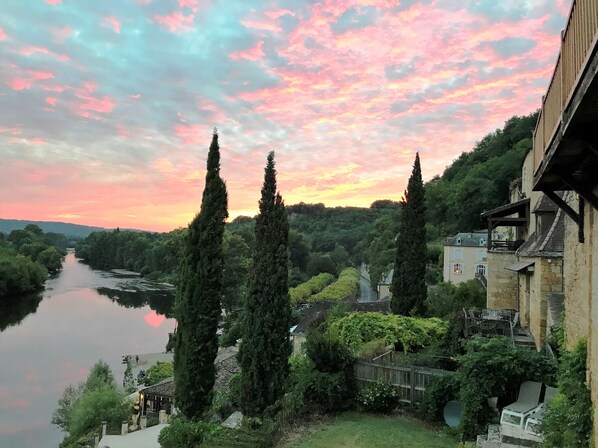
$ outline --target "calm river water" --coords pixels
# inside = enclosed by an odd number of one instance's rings
[[[172,318],[167,318],[172,309],[173,291],[136,277],[95,270],[80,262],[69,251],[62,270],[58,276],[47,281],[44,293],[9,304],[0,301],[0,448],[24,448],[57,447],[63,437],[62,433],[50,423],[52,413],[63,390],[69,384],[77,384],[86,378],[92,365],[99,359],[105,360],[112,368],[117,382],[122,381],[124,370],[121,355],[164,351],[170,333],[176,324]]]

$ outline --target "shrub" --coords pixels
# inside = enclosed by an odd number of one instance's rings
[[[354,364],[354,359],[351,352],[347,347],[339,338],[329,333],[323,333],[314,329],[309,333],[305,343],[306,354],[314,363],[316,369],[322,372],[336,372],[343,371]]]
[[[307,380],[308,384],[305,393],[305,399],[316,408],[320,412],[328,413],[339,412],[347,409],[351,406],[355,393],[354,377],[346,372],[340,372],[332,373],[313,370],[310,374]]]
[[[146,386],[154,385],[174,375],[174,370],[172,362],[162,362],[158,361],[147,370],[146,375],[144,382]]]
[[[222,429],[220,425],[202,422],[195,422],[187,420],[183,418],[174,418],[170,425],[161,430],[158,439],[159,444],[163,448],[197,447],[208,437],[214,435]]]
[[[398,345],[406,352],[419,347],[424,347],[441,338],[446,330],[446,323],[436,318],[419,318],[394,315],[386,315],[374,312],[368,313],[351,313],[331,323],[329,331],[337,336],[351,349],[356,353],[363,344],[374,340],[383,339],[385,343]]]
[[[423,398],[420,404],[418,412],[421,418],[430,421],[442,421],[444,417],[443,412],[444,408],[448,402],[457,398],[459,393],[459,383],[454,376],[449,375],[435,378],[427,387]]]
[[[388,345],[384,339],[375,339],[375,340],[367,342],[358,350],[357,355],[358,358],[370,360],[379,356],[387,352],[388,350]]]
[[[307,281],[289,290],[290,299],[292,305],[296,305],[307,302],[307,299],[313,295],[321,291],[331,283],[333,282],[334,276],[329,273],[320,273]]]
[[[393,385],[387,381],[381,380],[372,382],[357,395],[357,400],[367,411],[371,412],[389,414],[396,408],[399,402],[399,396]]]
[[[229,381],[229,397],[231,401],[234,406],[240,406],[241,386],[241,373],[237,373],[232,375]]]
[[[359,276],[358,271],[354,268],[345,268],[340,274],[336,282],[332,283],[320,292],[312,296],[309,300],[310,302],[323,301],[333,301],[338,302],[353,299],[355,298],[359,288]]]
[[[268,448],[274,446],[275,431],[269,427],[263,428],[255,429],[247,429],[243,428],[239,429],[223,428],[219,431],[207,437],[201,445],[202,448],[221,448],[225,447],[244,448]]]
[[[559,393],[548,406],[541,427],[544,438],[543,447],[550,448],[564,447],[577,448],[589,448],[592,431],[592,411],[591,394],[585,383],[586,375],[587,343],[582,339],[572,351],[561,349],[561,359],[558,378]]]

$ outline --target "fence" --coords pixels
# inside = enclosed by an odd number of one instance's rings
[[[399,398],[403,403],[415,404],[419,403],[424,396],[426,388],[434,377],[436,377],[455,374],[453,372],[444,370],[413,366],[407,366],[395,365],[391,363],[394,355],[394,352],[388,352],[383,355],[371,361],[358,360],[355,365],[355,376],[358,389],[364,388],[371,382],[378,380],[385,380],[393,384],[399,394]]]

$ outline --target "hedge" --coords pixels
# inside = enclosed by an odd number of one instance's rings
[[[309,302],[328,301],[333,301],[338,302],[348,300],[355,299],[359,288],[359,276],[358,271],[354,268],[345,268],[340,274],[336,282],[332,283],[320,292],[312,296],[308,300]]]
[[[321,273],[311,278],[307,281],[293,288],[290,288],[289,292],[292,306],[307,302],[312,295],[318,293],[332,283],[334,279],[333,275],[329,273]]]

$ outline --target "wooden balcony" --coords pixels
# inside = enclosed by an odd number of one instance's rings
[[[579,190],[590,191],[598,183],[598,179],[595,175],[598,164],[598,78],[598,0],[574,0],[565,28],[562,33],[561,48],[547,92],[542,101],[542,105],[533,139],[534,167],[534,189],[542,191],[575,190],[586,200],[593,200],[596,196],[588,198]]]

